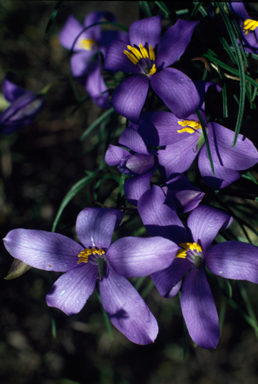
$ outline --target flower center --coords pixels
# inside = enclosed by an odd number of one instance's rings
[[[96,41],[93,39],[81,39],[79,43],[79,47],[88,51],[92,50],[92,46],[95,45],[96,45]]]
[[[202,129],[200,121],[188,120],[184,120],[182,121],[178,121],[178,124],[182,126],[187,128],[183,128],[177,131],[179,133],[186,132],[192,134],[198,129]]]
[[[199,269],[203,260],[202,248],[201,248],[200,244],[187,242],[188,243],[179,243],[179,247],[183,248],[178,250],[176,256],[178,258],[182,258],[186,259],[186,258],[192,263],[193,263],[196,268]]]
[[[144,74],[151,75],[157,72],[155,61],[155,53],[152,46],[150,44],[149,48],[149,52],[141,43],[138,47],[132,47],[129,45],[127,45],[127,49],[130,51],[125,50],[123,51],[124,53],[132,63],[136,65],[139,64],[143,70]]]
[[[101,256],[105,254],[105,252],[103,249],[93,248],[85,248],[84,250],[80,252],[78,256],[79,259],[77,263],[78,264],[82,263],[80,262],[88,263],[90,256],[92,256],[91,258],[93,262],[97,263],[98,256]]]
[[[246,19],[243,24],[242,27],[244,33],[247,34],[251,31],[254,31],[258,26],[258,21],[250,19]]]

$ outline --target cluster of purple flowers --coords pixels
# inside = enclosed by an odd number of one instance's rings
[[[73,76],[83,83],[94,103],[103,108],[110,107],[108,88],[101,73],[102,61],[104,56],[104,69],[112,74],[121,71],[129,75],[118,85],[113,93],[111,104],[116,111],[130,121],[118,140],[119,146],[110,144],[105,155],[106,163],[128,176],[124,185],[124,192],[128,201],[137,207],[141,219],[150,236],[146,238],[124,237],[111,244],[113,232],[124,218],[120,209],[86,208],[79,213],[76,223],[76,231],[81,244],[60,234],[36,230],[16,229],[9,232],[4,240],[5,247],[12,256],[33,267],[48,271],[65,272],[55,283],[46,297],[48,306],[59,308],[70,316],[80,311],[94,290],[97,281],[103,306],[111,321],[129,340],[138,344],[147,344],[154,341],[158,333],[157,321],[142,298],[126,278],[150,276],[161,295],[166,298],[174,297],[181,289],[181,305],[183,317],[192,340],[201,348],[215,348],[219,342],[220,332],[218,316],[205,268],[213,274],[227,279],[244,280],[258,283],[258,248],[250,244],[233,241],[214,244],[215,237],[232,223],[232,216],[208,205],[199,205],[205,194],[198,188],[192,185],[183,172],[187,171],[197,156],[200,174],[211,189],[222,189],[241,177],[240,171],[248,169],[258,163],[258,151],[250,140],[239,133],[236,145],[232,147],[234,132],[216,122],[208,122],[205,113],[205,98],[207,89],[215,84],[199,81],[194,82],[185,73],[171,67],[183,55],[199,22],[179,20],[162,35],[161,16],[156,16],[134,22],[129,29],[129,34],[110,30],[102,32],[99,23],[104,18],[113,23],[117,20],[109,12],[93,12],[85,18],[84,27],[71,15],[59,35],[61,44],[72,52],[71,69]],[[1,115],[4,134],[14,130],[19,114],[14,105],[24,103],[32,118],[43,105],[42,97],[24,91],[5,79],[6,97],[14,104]],[[245,38],[245,47],[250,46],[256,37],[256,24],[250,21],[242,6],[232,2],[232,8],[241,20],[240,26]],[[162,101],[170,111],[146,111],[142,113],[150,88]],[[162,186],[151,185],[152,174],[158,170],[163,181]],[[206,131],[214,169],[213,173],[204,139]],[[187,226],[183,225],[178,214],[189,212]],[[23,117],[29,118],[23,107]],[[218,92],[220,87],[215,85]]]

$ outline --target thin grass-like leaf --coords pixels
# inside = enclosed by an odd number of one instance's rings
[[[208,54],[203,54],[202,56],[206,58],[212,62],[218,65],[222,68],[226,70],[234,75],[239,76],[239,74],[238,70],[234,69],[226,64],[224,63],[220,60]],[[245,80],[249,82],[257,88],[258,88],[258,82],[257,82],[249,76],[247,75],[245,75]]]
[[[246,174],[243,174],[241,175],[242,177],[252,181],[253,183],[257,185],[258,183],[252,174],[248,171],[247,170]]]
[[[223,324],[224,324],[226,309],[226,300],[223,296],[220,306],[219,317],[219,323],[221,334],[222,332]]]
[[[194,7],[194,8],[191,14],[191,18],[195,16],[198,12],[199,11],[203,17],[206,17],[208,15],[206,11],[202,6],[203,2],[199,2],[193,1]]]
[[[88,184],[94,179],[95,175],[95,173],[93,173],[83,178],[76,183],[65,196],[60,206],[53,224],[52,228],[52,232],[55,232],[57,224],[63,211],[67,205],[71,200],[82,188]]]
[[[113,113],[114,109],[112,107],[105,112],[98,118],[85,130],[80,139],[80,141],[84,141],[87,137],[94,129],[97,126],[101,123],[108,117]]]
[[[164,3],[165,2],[160,1],[162,2],[158,1],[154,1],[155,4],[164,12],[165,16],[167,16],[168,17],[171,13],[168,9]]]
[[[99,302],[101,306],[102,312],[107,329],[111,340],[112,340],[113,342],[114,338],[113,334],[110,320],[107,314],[104,309],[99,292],[97,295]]]
[[[47,33],[52,25],[54,20],[56,17],[58,13],[58,11],[63,2],[63,0],[58,0],[52,13],[49,20],[45,30],[45,33]]]
[[[240,292],[244,302],[245,302],[246,308],[248,313],[250,317],[256,324],[256,329],[255,331],[257,339],[258,337],[258,328],[257,319],[256,317],[252,306],[247,293],[243,285],[242,281],[238,281],[238,284]]]
[[[218,2],[217,1],[217,6],[219,7],[221,15],[228,31],[233,46],[234,46],[236,54],[238,68],[239,72],[240,80],[240,87],[239,106],[236,124],[235,129],[235,134],[234,139],[232,145],[234,147],[237,141],[238,134],[239,134],[242,122],[245,104],[245,74],[244,65],[240,49],[237,41],[237,37],[235,35],[234,30],[222,4]]]
[[[197,108],[196,112],[197,114],[202,127],[202,131],[205,143],[207,150],[207,152],[211,166],[212,173],[215,175],[214,167],[211,154],[208,138],[207,134],[206,127],[201,114],[199,110]]]

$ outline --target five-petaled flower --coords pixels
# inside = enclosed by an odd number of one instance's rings
[[[68,315],[76,314],[82,309],[90,295],[93,293],[98,278],[99,290],[104,308],[114,326],[119,330],[131,341],[138,344],[148,344],[154,341],[158,332],[157,322],[144,301],[136,290],[125,278],[145,276],[167,267],[178,251],[178,246],[169,240],[161,237],[146,238],[126,237],[119,239],[111,244],[113,230],[119,225],[123,216],[121,210],[94,208],[86,208],[79,213],[76,223],[77,235],[83,246],[64,235],[37,230],[15,229],[9,232],[4,240],[5,247],[13,257],[20,260],[33,267],[49,271],[66,272],[55,283],[46,297],[48,306],[59,308]]]
[[[258,247],[237,241],[228,241],[211,246],[218,232],[226,229],[233,219],[226,213],[209,206],[200,206],[193,210],[188,217],[186,229],[172,208],[165,204],[165,198],[161,189],[154,185],[151,191],[144,192],[138,203],[138,209],[143,222],[151,236],[162,236],[176,242],[181,248],[169,267],[151,275],[154,282],[161,295],[167,298],[175,296],[182,286],[181,295],[181,309],[191,338],[197,345],[203,348],[215,348],[218,343],[220,334],[219,321],[217,312],[211,290],[205,272],[205,266],[214,274],[228,279],[245,280],[258,283]],[[186,274],[184,282],[181,281]]]
[[[108,49],[104,64],[104,69],[114,72],[118,71],[122,71],[126,73],[132,73],[133,75],[123,81],[115,90],[112,99],[112,104],[116,111],[133,122],[137,122],[146,99],[149,87],[149,83],[154,91],[173,112],[178,116],[184,118],[195,111],[200,101],[199,96],[194,84],[189,77],[177,69],[168,67],[177,61],[184,52],[192,36],[194,30],[198,23],[193,21],[178,20],[175,25],[169,28],[161,39],[161,16],[156,16],[136,21],[129,27],[129,36],[130,46],[122,41],[113,42]]]
[[[100,22],[104,19],[116,23],[116,18],[111,12],[91,12],[85,18],[83,27],[73,16],[69,16],[63,28],[59,34],[59,39],[62,46],[70,50],[73,48],[71,59],[71,71],[74,77],[76,77],[80,83],[85,84],[85,87],[93,102],[98,106],[102,108],[109,108],[110,106],[108,99],[109,97],[108,89],[105,83],[101,72],[102,68],[102,61],[100,53],[105,57],[107,49],[111,42],[118,39],[128,41],[127,33],[121,31],[109,30],[101,31],[101,25],[95,25],[91,27],[91,25]]]

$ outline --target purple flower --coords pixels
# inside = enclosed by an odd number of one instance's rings
[[[108,165],[113,166],[117,165],[118,170],[122,173],[133,176],[125,181],[124,188],[125,195],[129,202],[136,206],[140,197],[146,190],[150,188],[150,181],[155,168],[155,151],[148,151],[148,150],[142,138],[134,128],[128,126],[121,135],[118,142],[129,149],[129,151],[118,146],[110,145],[105,155],[105,160]]]
[[[200,206],[191,212],[188,218],[186,230],[174,211],[164,204],[164,193],[156,185],[150,190],[145,192],[138,202],[138,209],[143,222],[151,236],[159,235],[176,242],[181,248],[170,266],[164,270],[150,275],[161,295],[167,298],[175,296],[181,288],[181,306],[184,319],[192,340],[199,346],[203,348],[216,348],[220,335],[219,320],[215,304],[205,271],[205,266],[214,274],[228,279],[245,280],[258,283],[258,248],[250,244],[233,241],[224,242],[211,246],[218,232],[225,229],[231,224],[232,218],[224,212],[208,206]],[[182,284],[182,278],[187,275]]]
[[[144,301],[132,285],[125,278],[145,276],[167,267],[178,251],[178,246],[169,240],[160,237],[146,238],[127,237],[122,238],[111,244],[113,230],[118,226],[122,219],[122,212],[114,209],[87,208],[79,213],[76,223],[76,231],[79,239],[83,246],[75,241],[60,234],[37,230],[15,229],[9,232],[4,240],[5,247],[14,258],[21,260],[32,267],[49,271],[66,272],[55,283],[45,298],[49,307],[57,307],[67,314],[72,315],[77,313],[82,309],[90,295],[93,293],[97,278],[99,283],[99,290],[104,308],[114,326],[124,334],[128,339],[137,344],[147,344],[154,341],[158,332],[157,322]]]
[[[191,184],[186,176],[182,174],[173,174],[172,177],[166,183],[162,188],[163,191],[166,196],[165,204],[174,206],[175,205],[178,212],[181,213],[185,213],[190,211],[197,207],[203,198],[205,194],[200,189],[195,187]]]
[[[70,50],[73,48],[73,54],[71,58],[71,70],[74,77],[78,78],[79,81],[85,84],[86,90],[96,105],[102,108],[109,108],[110,105],[108,100],[109,96],[108,92],[101,94],[108,90],[101,73],[102,65],[102,60],[99,54],[100,52],[105,57],[107,49],[111,42],[120,39],[127,41],[127,34],[124,32],[120,32],[112,30],[101,31],[101,25],[90,26],[105,19],[111,22],[116,22],[115,16],[109,12],[90,12],[84,20],[84,27],[72,16],[69,17],[59,35],[59,39],[62,46]],[[91,27],[86,30],[82,32],[85,27]]]
[[[32,121],[37,113],[43,108],[45,101],[43,94],[34,94],[29,91],[22,89],[10,81],[14,74],[8,73],[5,78],[3,82],[2,88],[4,96],[11,104],[7,109],[0,114],[0,132],[4,134],[10,134],[27,125]]]
[[[107,53],[104,65],[104,69],[114,72],[121,71],[134,74],[122,82],[116,89],[112,98],[112,104],[116,111],[127,118],[132,121],[137,122],[146,99],[149,87],[149,83],[154,91],[175,114],[183,118],[187,116],[195,111],[200,101],[198,93],[192,81],[183,73],[175,68],[167,68],[176,62],[184,52],[191,38],[193,32],[198,23],[192,21],[178,20],[175,25],[169,28],[161,40],[161,16],[156,16],[137,21],[132,24],[129,29],[129,36],[130,46],[122,41],[117,41],[111,44]]]
[[[173,114],[168,112],[147,112],[141,115],[141,121],[138,130],[146,145],[157,146],[165,146],[157,151],[157,157],[160,170],[164,179],[169,179],[173,173],[184,173],[190,166],[199,153],[198,163],[200,172],[205,182],[213,189],[220,189],[227,186],[241,177],[239,171],[248,169],[258,162],[258,151],[250,140],[239,133],[235,147],[232,147],[234,136],[234,132],[223,126],[214,122],[206,123],[206,117],[201,111],[206,127],[211,154],[215,172],[215,177],[212,172],[210,163],[205,145],[200,121],[197,114],[193,114],[184,119],[180,119]]]
[[[245,7],[243,3],[243,2],[238,1],[240,2],[231,2],[230,4],[233,11],[240,19],[239,21],[239,25],[242,36],[242,43],[245,51],[252,53],[258,54],[258,21],[250,18],[250,17],[246,11]]]

